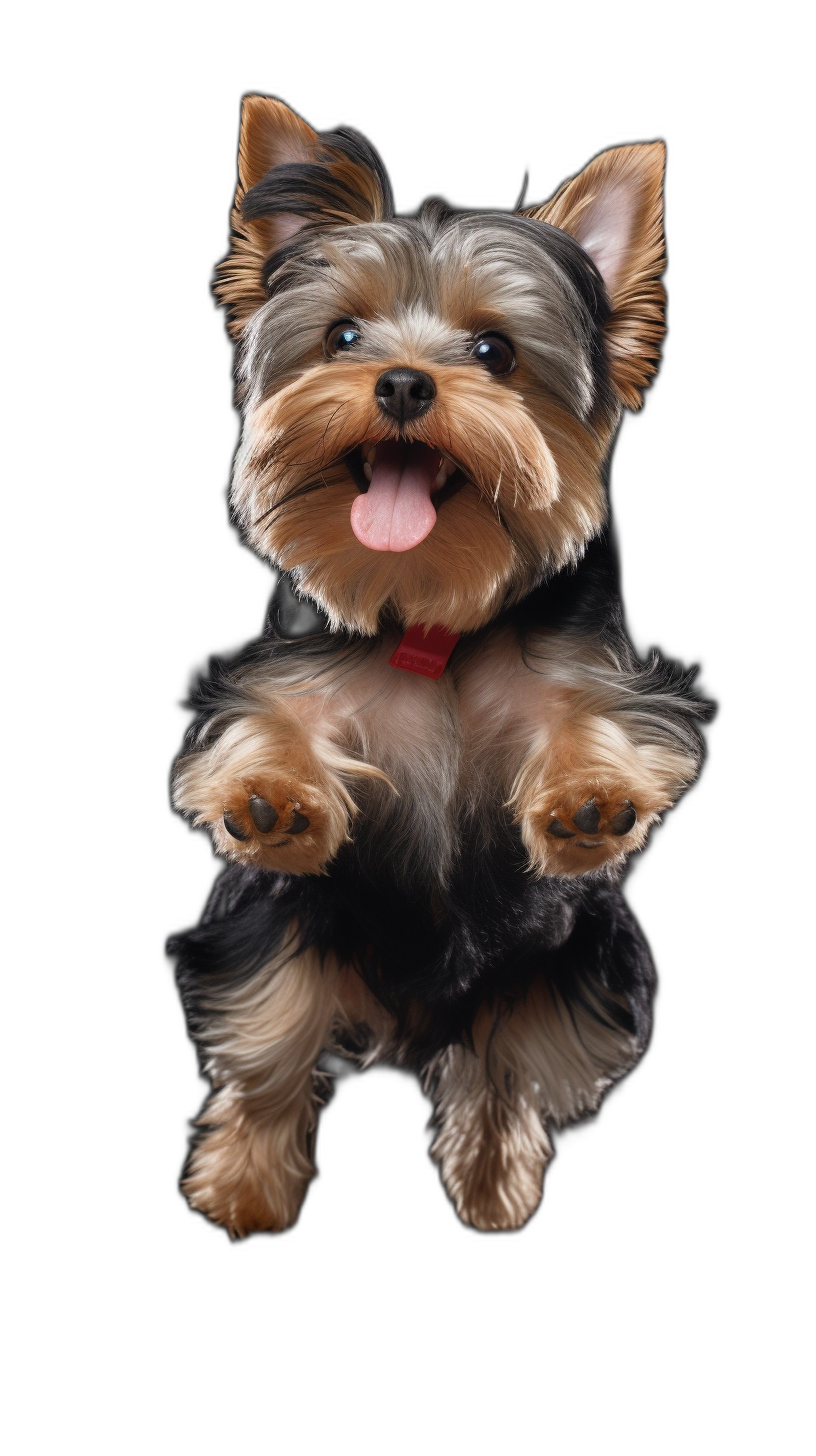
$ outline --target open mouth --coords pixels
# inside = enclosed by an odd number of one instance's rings
[[[428,536],[436,521],[438,507],[464,484],[466,478],[459,465],[440,449],[418,442],[389,440],[373,444],[365,442],[346,457],[346,462],[360,493],[352,506],[351,525],[357,539],[369,549],[381,551],[406,551],[417,545]]]

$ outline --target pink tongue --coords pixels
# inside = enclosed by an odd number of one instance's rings
[[[420,443],[405,444],[387,440],[377,447],[371,480],[367,492],[358,496],[351,509],[351,525],[357,539],[370,549],[381,551],[405,551],[419,544],[431,532],[436,520],[436,512],[430,499],[440,467],[440,452]]]

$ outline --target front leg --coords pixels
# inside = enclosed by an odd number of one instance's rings
[[[194,726],[174,771],[173,805],[196,825],[209,828],[216,851],[234,862],[296,874],[320,874],[349,836],[357,810],[350,786],[362,776],[385,778],[381,771],[353,756],[344,743],[345,719],[326,683],[326,673],[311,672],[323,685],[316,689],[311,682],[308,660],[294,668],[290,657],[282,666],[273,653],[263,665],[238,670],[228,679],[221,676],[204,685],[199,698],[208,705]]]
[[[629,651],[618,657],[594,642],[554,638],[541,641],[539,654],[530,656],[541,675],[542,725],[535,732],[512,789],[510,797],[533,868],[540,874],[572,876],[618,867],[630,853],[643,847],[650,828],[699,774],[703,749],[698,722],[709,715],[710,707],[691,690],[691,674],[682,674],[655,654],[649,664],[640,664]]]

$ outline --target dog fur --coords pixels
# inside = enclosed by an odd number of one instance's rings
[[[433,198],[412,217],[396,216],[385,168],[369,143],[348,128],[319,135],[279,100],[250,95],[243,106],[231,248],[215,284],[235,341],[243,429],[230,495],[243,537],[281,573],[264,635],[232,661],[215,661],[193,695],[197,712],[174,772],[174,803],[228,861],[200,925],[171,942],[191,1032],[213,1091],[201,1114],[182,1185],[189,1202],[236,1236],[293,1223],[312,1173],[317,1112],[328,1091],[327,1056],[386,1061],[415,1070],[433,1099],[437,1132],[432,1152],[460,1218],[479,1229],[515,1229],[537,1208],[553,1129],[591,1112],[649,1042],[654,973],[647,946],[620,893],[627,859],[700,772],[702,722],[711,713],[688,672],[655,652],[640,660],[626,635],[608,510],[608,458],[623,407],[636,409],[656,368],[664,324],[661,142],[607,150],[543,205],[514,212],[460,212]],[[405,630],[422,626],[462,635],[437,679],[391,665]],[[415,517],[395,505],[387,544],[381,544],[384,481],[395,460],[400,482],[422,478],[432,509],[420,540]]]

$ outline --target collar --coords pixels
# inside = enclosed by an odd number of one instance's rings
[[[389,661],[392,667],[435,679],[440,677],[461,634],[448,632],[443,626],[418,624],[407,630]]]

